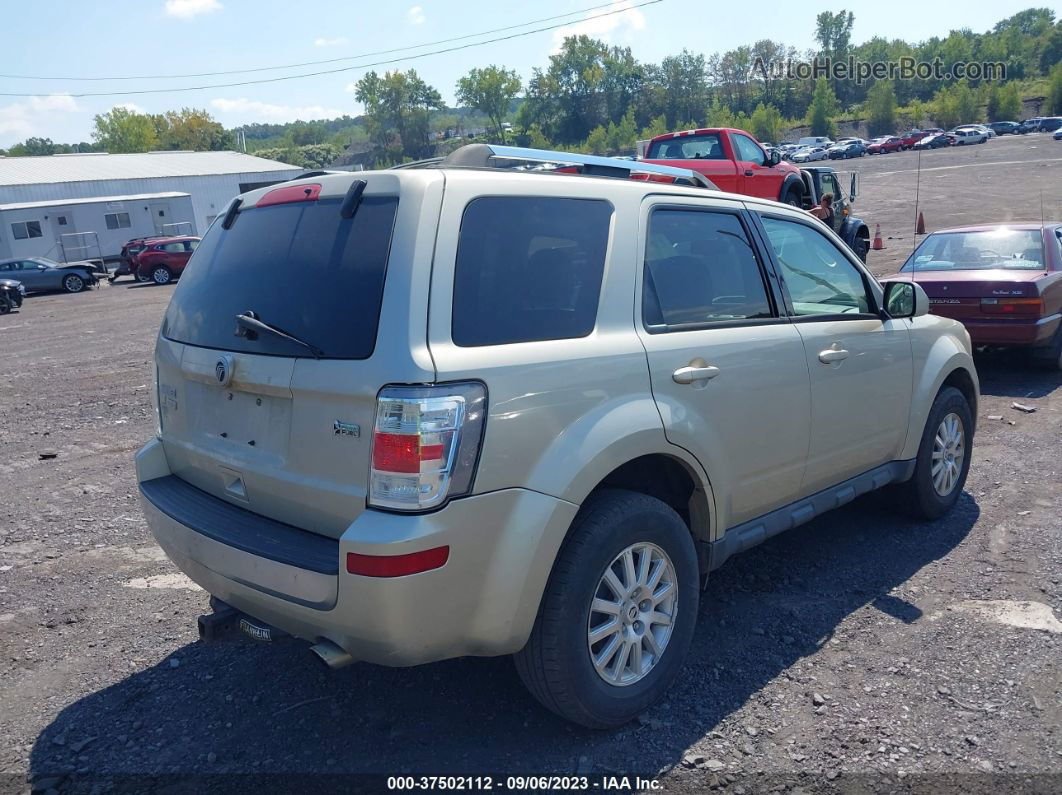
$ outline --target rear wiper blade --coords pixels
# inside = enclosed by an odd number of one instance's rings
[[[250,340],[256,339],[259,332],[267,332],[304,347],[312,354],[315,359],[322,359],[323,351],[313,344],[301,339],[278,327],[262,321],[252,309],[247,311],[236,315],[237,328],[235,332],[236,336],[243,337]]]

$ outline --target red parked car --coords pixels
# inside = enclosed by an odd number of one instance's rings
[[[975,346],[1023,346],[1029,348],[1035,357],[1055,369],[1062,369],[1062,222],[1045,224],[1025,223],[975,226],[943,230],[927,235],[897,275],[882,280],[912,278],[927,292],[933,313],[958,320],[965,325]]]
[[[926,131],[914,129],[907,132],[900,136],[903,149],[910,149],[923,138],[930,134]]]
[[[142,250],[132,256],[134,275],[141,280],[152,281],[157,284],[167,284],[178,278],[201,239],[197,237],[187,236],[174,236],[148,240]]]
[[[727,128],[703,128],[659,135],[648,142],[644,158],[645,162],[693,170],[705,176],[721,190],[779,201],[800,207],[804,189],[800,168],[784,161],[776,150],[768,153],[751,134],[743,130]]]
[[[875,139],[867,148],[867,154],[881,154],[900,151],[904,148],[903,139],[896,136],[888,136]]]

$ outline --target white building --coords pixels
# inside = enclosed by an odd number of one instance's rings
[[[305,169],[236,152],[200,152],[166,151],[137,154],[88,153],[39,157],[0,157],[0,258],[23,256],[48,256],[58,260],[117,256],[124,241],[151,234],[202,234],[233,197],[245,191],[298,177]]]

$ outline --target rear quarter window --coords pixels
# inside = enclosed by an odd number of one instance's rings
[[[584,337],[591,333],[595,325],[613,208],[607,201],[542,197],[483,197],[470,202],[463,213],[455,270],[451,328],[452,339],[457,346],[470,347]]]

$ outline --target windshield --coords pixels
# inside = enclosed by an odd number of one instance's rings
[[[394,197],[365,196],[352,220],[340,217],[340,200],[281,204],[246,210],[238,214],[230,230],[214,223],[189,261],[175,291],[164,320],[163,335],[172,340],[197,346],[272,355],[309,356],[306,347],[276,334],[259,334],[255,340],[236,336],[236,314],[253,311],[260,320],[318,348],[325,358],[364,359],[372,355],[375,343],[386,268],[398,199]]]
[[[985,231],[940,233],[929,236],[906,262],[902,270],[907,271],[976,270],[999,269],[1041,270],[1045,268],[1041,230],[1017,230],[1004,228]]]
[[[725,159],[725,155],[718,132],[694,135],[685,135],[680,137],[650,142],[647,159]]]

